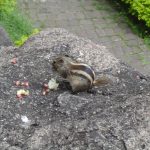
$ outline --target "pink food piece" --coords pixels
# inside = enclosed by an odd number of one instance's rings
[[[18,86],[20,85],[20,81],[14,81],[15,85]]]
[[[16,64],[17,63],[17,59],[15,58],[14,57],[11,61],[12,64]]]
[[[22,99],[24,97],[21,95],[17,95],[17,97],[18,99]]]
[[[29,82],[24,82],[24,84],[27,88],[29,86]]]
[[[44,88],[48,88],[48,84],[45,83],[44,86]]]
[[[42,95],[46,95],[47,94],[45,90],[44,92],[43,90]]]

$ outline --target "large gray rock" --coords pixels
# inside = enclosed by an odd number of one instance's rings
[[[73,35],[62,29],[48,29],[32,37],[21,47],[17,49],[10,47],[3,47],[0,57],[0,142],[0,149],[16,149],[45,150],[129,150],[135,150],[150,149],[150,78],[145,76],[144,76],[132,68],[121,62],[108,52],[104,46],[94,44],[90,41]],[[103,73],[111,79],[113,83],[106,86],[97,88],[95,93],[91,94],[84,92],[74,95],[62,85],[58,91],[50,92],[47,96],[42,96],[41,92],[43,83],[47,82],[52,77],[58,77],[52,70],[51,63],[53,58],[61,53],[62,54],[69,54],[81,61],[83,61],[93,66],[97,73],[97,76]],[[30,91],[30,95],[20,101],[16,97],[16,91],[21,88],[14,85],[13,81],[17,81],[15,80],[29,81],[30,85],[27,89]],[[27,116],[31,122],[27,124],[24,124],[21,119],[22,116]],[[13,57],[17,57],[17,64],[13,65],[10,62]]]
[[[12,43],[8,35],[4,29],[4,28],[0,26],[0,46],[8,46],[12,45]]]

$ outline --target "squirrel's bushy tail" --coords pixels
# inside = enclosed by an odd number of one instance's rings
[[[101,77],[98,79],[94,80],[93,85],[94,86],[101,86],[105,85],[112,82],[111,81],[109,78],[108,78],[104,76],[102,77]]]

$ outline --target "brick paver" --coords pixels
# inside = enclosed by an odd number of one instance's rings
[[[142,72],[148,74],[150,73],[150,51],[148,47],[144,44],[143,40],[133,33],[130,28],[124,21],[124,20],[114,8],[109,4],[107,0],[99,0],[100,4],[100,10],[97,10],[93,4],[94,0],[19,0],[19,6],[24,13],[31,18],[33,22],[35,27],[45,28],[48,27],[61,27],[66,29],[80,36],[90,39],[96,43],[105,45],[115,56],[131,65]]]

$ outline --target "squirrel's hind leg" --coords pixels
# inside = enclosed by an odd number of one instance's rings
[[[77,93],[78,92],[87,91],[89,89],[90,85],[90,83],[88,83],[88,81],[86,79],[82,78],[79,76],[69,76],[69,79],[67,80],[69,80],[72,91],[73,92]]]

